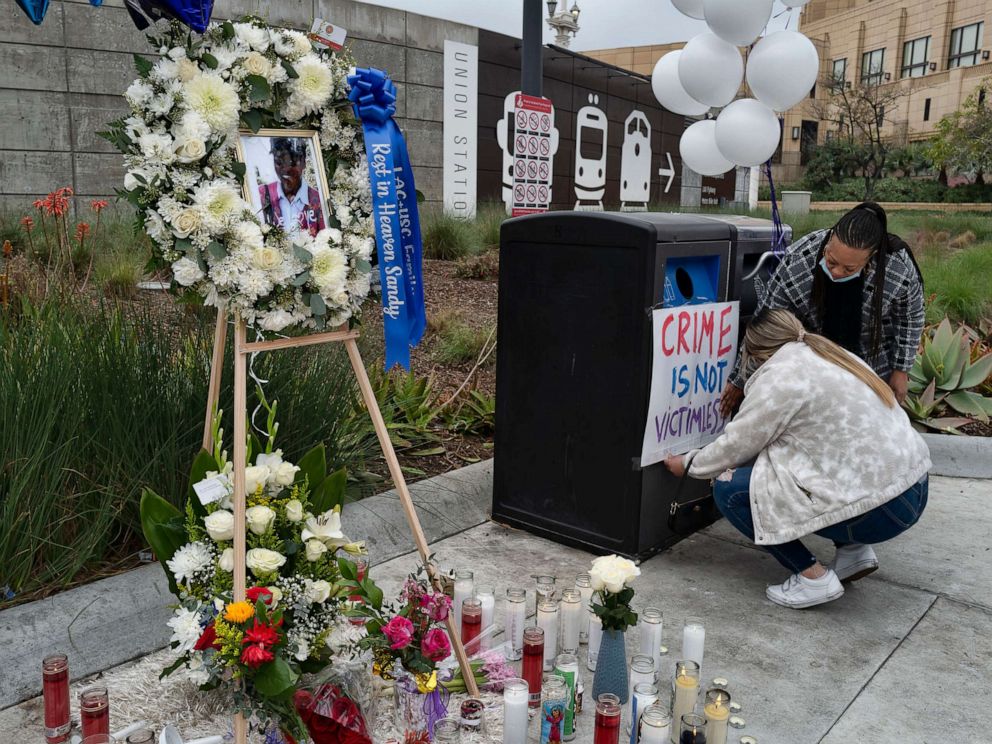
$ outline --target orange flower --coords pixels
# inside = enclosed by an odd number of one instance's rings
[[[99,214],[101,210],[108,206],[108,202],[105,200],[94,200],[91,204],[93,211]]]
[[[34,226],[34,220],[29,216],[24,216],[20,221],[26,232],[29,233],[33,230]]]
[[[35,209],[42,210],[45,206],[45,200],[40,199],[33,201],[33,206]]]
[[[35,202],[36,208],[40,201],[42,206],[49,215],[61,216],[67,212],[70,206],[69,197],[73,196],[73,191],[71,187],[62,187],[50,193],[49,193],[45,200],[40,200]]]
[[[90,231],[90,224],[83,222],[77,224],[75,235],[77,241],[82,242],[89,233]]]
[[[225,620],[230,622],[239,624],[245,622],[253,616],[255,612],[255,608],[247,602],[242,601],[233,603],[227,605],[224,615]]]

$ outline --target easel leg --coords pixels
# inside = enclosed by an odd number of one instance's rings
[[[234,485],[234,523],[237,527],[234,533],[234,546],[233,598],[235,602],[244,601],[246,596],[246,535],[245,531],[246,495],[245,475],[247,454],[247,352],[244,348],[246,343],[246,326],[243,320],[236,317],[234,335],[234,426],[233,455]],[[235,744],[247,744],[247,723],[242,715],[237,714],[234,721]]]
[[[219,396],[222,378],[227,326],[227,314],[225,308],[219,307],[217,313],[206,410],[202,447],[209,452],[213,448],[212,435],[212,419],[219,403]]]
[[[400,498],[401,504],[412,532],[415,544],[436,589],[440,589],[440,583],[432,565],[428,561],[429,554],[428,544],[418,517],[397,457],[389,437],[388,431],[379,408],[355,339],[345,339],[345,345],[365,403],[371,418],[393,481]],[[463,674],[469,694],[478,697],[479,691],[460,637],[460,628],[455,627],[454,614],[449,614],[447,622],[451,642]]]

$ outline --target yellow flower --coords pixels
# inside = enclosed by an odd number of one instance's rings
[[[255,608],[249,603],[244,601],[228,604],[225,610],[224,618],[230,622],[237,623],[243,623],[252,617],[255,612]]]
[[[426,694],[431,692],[437,687],[437,672],[435,671],[429,675],[422,673],[415,675],[415,678],[419,693]]]

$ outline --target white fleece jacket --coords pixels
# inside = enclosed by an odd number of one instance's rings
[[[900,406],[890,408],[866,385],[842,368],[818,356],[804,342],[787,343],[748,379],[741,409],[715,442],[686,456],[691,477],[712,478],[757,456],[750,481],[750,497],[756,544],[763,545],[784,543],[865,513],[899,495],[922,478],[931,466],[928,448]]]

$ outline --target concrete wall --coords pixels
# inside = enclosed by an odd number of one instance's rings
[[[21,208],[58,186],[71,185],[81,201],[112,194],[122,181],[123,170],[120,155],[95,133],[126,110],[121,94],[135,77],[131,54],[151,52],[144,35],[134,28],[121,0],[104,0],[103,7],[93,7],[85,0],[53,0],[42,26],[34,26],[14,2],[0,2],[0,189],[0,210]],[[399,91],[398,122],[407,134],[417,185],[431,203],[441,201],[443,46],[445,38],[477,45],[479,32],[473,27],[349,0],[216,0],[214,19],[236,18],[251,12],[277,24],[306,30],[315,16],[348,28],[348,45],[358,62],[384,68],[393,77]]]

